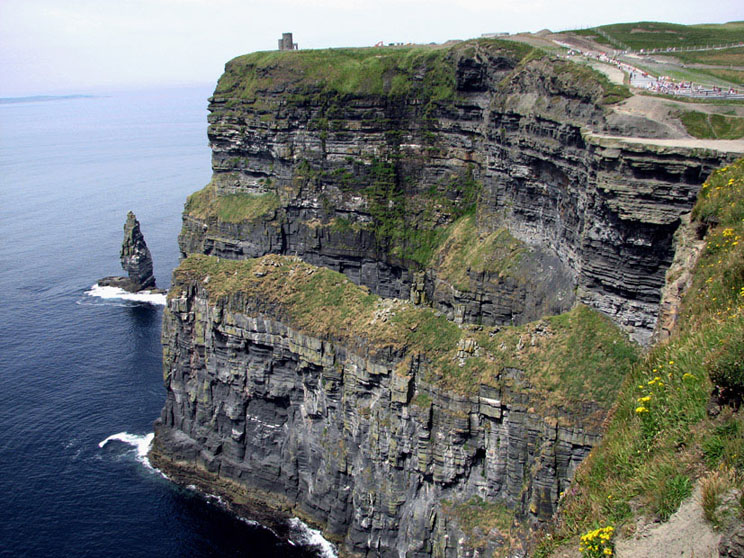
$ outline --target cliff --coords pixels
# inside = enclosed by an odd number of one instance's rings
[[[367,292],[337,272],[311,266],[294,257],[269,256],[240,263],[193,255],[176,270],[163,322],[164,376],[168,395],[150,455],[156,465],[183,482],[198,483],[237,501],[252,502],[242,513],[260,513],[261,506],[306,518],[342,545],[344,553],[387,556],[472,556],[476,549],[494,551],[508,542],[517,545],[527,526],[550,519],[575,470],[600,437],[600,427],[625,370],[635,358],[635,350],[607,320],[585,307],[520,328],[457,327],[436,312],[402,301],[388,301]]]
[[[731,156],[709,151],[638,145],[597,136],[608,131],[606,104],[628,93],[581,66],[554,59],[512,43],[480,40],[444,47],[315,51],[251,54],[229,62],[210,103],[209,137],[213,152],[213,181],[188,201],[179,242],[183,254],[204,253],[237,260],[272,253],[298,255],[306,261],[340,271],[381,296],[411,299],[432,305],[457,321],[488,324],[518,324],[569,309],[577,300],[600,310],[645,344],[656,326],[660,289],[673,256],[673,236],[682,215],[690,211],[705,176]],[[461,219],[470,218],[468,235],[455,244],[471,253],[452,254],[453,236]]]
[[[733,155],[716,151],[640,144],[611,136],[611,104],[629,94],[587,69],[515,44],[480,40],[444,46],[251,54],[229,62],[210,102],[209,136],[213,154],[213,181],[187,200],[179,243],[184,259],[174,276],[163,327],[166,404],[157,426],[152,459],[172,477],[220,493],[250,516],[267,509],[306,518],[339,544],[343,553],[367,556],[473,556],[497,552],[519,554],[530,529],[543,528],[556,511],[578,466],[603,435],[603,423],[638,350],[619,329],[646,345],[657,327],[662,285],[675,255],[675,232],[689,216],[705,176]],[[679,308],[667,299],[663,327],[668,328]]]

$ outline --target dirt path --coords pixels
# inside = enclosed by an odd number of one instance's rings
[[[704,519],[700,499],[699,484],[692,496],[680,506],[679,510],[665,523],[659,524],[652,523],[640,526],[634,538],[616,541],[616,558],[648,558],[652,557],[681,558],[717,558],[720,534],[716,533]]]
[[[626,143],[654,145],[673,147],[695,148],[700,149],[706,149],[728,153],[740,154],[744,154],[744,139],[736,140],[714,140],[690,138],[670,138],[664,139],[642,138],[603,135],[599,134],[590,134],[589,137],[601,139],[611,139]]]

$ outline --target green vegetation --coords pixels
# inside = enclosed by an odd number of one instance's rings
[[[578,471],[569,495],[564,499],[555,540],[564,540],[601,525],[613,525],[620,530],[632,524],[632,514],[645,514],[667,519],[690,493],[694,481],[702,478],[704,491],[708,490],[706,515],[717,518],[716,504],[727,490],[744,490],[744,414],[735,411],[741,400],[741,373],[741,356],[744,351],[744,221],[744,159],[731,165],[713,173],[703,187],[693,214],[694,220],[707,226],[706,247],[694,270],[693,281],[683,305],[679,326],[668,343],[657,345],[631,371],[623,385],[604,439]],[[714,387],[722,404],[715,419],[709,416],[706,409]],[[726,513],[740,518],[744,512],[740,502]],[[715,471],[725,471],[715,478]]]
[[[428,265],[434,254],[438,250],[448,233],[447,229],[435,226],[434,217],[435,210],[453,220],[474,212],[481,186],[474,178],[472,166],[468,167],[461,175],[453,177],[441,184],[431,186],[426,196],[410,196],[404,191],[403,178],[399,175],[394,161],[375,159],[371,165],[369,185],[359,191],[368,201],[370,213],[374,219],[374,230],[377,241],[383,250],[394,256],[422,267]]]
[[[432,261],[436,268],[439,276],[461,290],[469,289],[469,273],[479,274],[485,272],[507,276],[517,272],[525,249],[524,244],[513,237],[505,228],[488,234],[479,234],[475,222],[475,215],[469,214],[459,220],[451,226],[446,237],[437,250]]]
[[[687,64],[702,64],[718,66],[741,66],[744,62],[744,46],[726,49],[698,51],[675,52],[674,57]]]
[[[744,35],[744,21],[721,24],[686,25],[658,22],[645,22],[614,24],[573,32],[583,35],[596,35],[596,41],[605,44],[611,44],[606,38],[596,32],[598,28],[611,37],[615,42],[623,44],[635,50],[677,47],[689,47],[725,44],[741,42]]]
[[[261,194],[231,194],[219,196],[216,193],[216,186],[214,182],[210,182],[206,187],[188,197],[184,211],[188,215],[200,219],[206,220],[210,218],[215,218],[224,222],[235,223],[252,221],[260,217],[268,215],[275,211],[280,205],[278,195],[274,192],[268,192]]]
[[[682,63],[687,64],[705,65],[709,67],[696,70],[711,74],[715,77],[729,81],[738,84],[744,84],[744,71],[741,70],[744,65],[744,47],[737,47],[728,49],[700,51],[676,52],[672,54]],[[715,66],[720,66],[720,68],[715,68]]]
[[[351,48],[316,50],[258,52],[238,57],[230,61],[218,83],[215,94],[252,104],[255,111],[269,118],[273,106],[269,96],[280,91],[287,102],[303,102],[310,98],[327,108],[327,112],[312,123],[313,128],[327,132],[335,121],[343,120],[343,99],[348,96],[381,95],[397,98],[415,98],[424,105],[425,114],[432,103],[449,103],[456,98],[456,71],[458,58],[475,55],[476,50],[487,52],[489,56],[502,56],[521,68],[530,60],[548,57],[547,52],[512,41],[502,41],[491,39],[476,39],[455,44],[376,48]],[[607,104],[616,102],[630,95],[626,87],[613,84],[603,75],[585,66],[551,57],[550,62],[557,70],[556,74],[565,74],[564,84],[585,94],[599,86],[602,93],[601,101]]]
[[[726,116],[718,114],[710,114],[694,111],[685,111],[679,117],[689,134],[697,138],[724,139],[738,139],[744,136],[744,118],[732,116]]]
[[[515,523],[515,513],[499,502],[488,502],[479,497],[475,496],[464,502],[454,503],[446,500],[441,503],[441,511],[445,517],[455,520],[459,526],[468,537],[469,543],[475,548],[484,548],[489,541],[490,534],[495,529],[508,542],[517,541],[524,530],[522,526]]]
[[[606,558],[613,555],[614,549],[613,539],[614,531],[614,527],[609,526],[595,529],[581,536],[580,549],[582,556],[586,558]]]
[[[580,306],[565,314],[524,326],[496,328],[475,328],[459,327],[431,310],[398,300],[385,300],[354,284],[342,274],[309,265],[294,257],[268,256],[255,260],[230,261],[194,254],[184,260],[174,273],[174,286],[170,296],[175,296],[180,285],[192,280],[200,281],[213,302],[227,296],[229,304],[239,304],[238,311],[250,300],[251,309],[274,315],[292,327],[319,338],[336,340],[351,348],[358,348],[371,355],[392,350],[410,355],[419,354],[423,358],[422,379],[454,392],[475,395],[480,384],[503,386],[526,395],[535,409],[556,414],[559,423],[566,414],[562,409],[571,409],[572,419],[590,421],[595,427],[614,398],[624,373],[636,359],[636,349],[610,321],[593,310]],[[477,348],[463,359],[458,356],[463,340],[470,340]],[[520,379],[501,377],[505,366],[525,371]]]
[[[428,100],[447,100],[453,98],[455,91],[455,53],[476,46],[497,50],[509,57],[519,59],[529,51],[529,47],[511,42],[481,39],[452,46],[424,46],[373,48],[351,48],[316,50],[258,52],[235,58],[227,64],[225,72],[219,80],[215,95],[230,93],[245,99],[253,99],[262,92],[277,91],[295,92],[301,95],[312,93],[323,95],[387,95],[395,97],[414,96]]]

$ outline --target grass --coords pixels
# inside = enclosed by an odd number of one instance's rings
[[[689,134],[697,138],[724,139],[738,139],[744,136],[744,118],[732,116],[726,116],[718,114],[710,114],[694,111],[685,111],[680,114],[679,118]]]
[[[475,222],[475,216],[471,214],[462,218],[452,225],[445,239],[440,245],[434,255],[432,263],[437,270],[438,276],[447,281],[460,290],[470,289],[470,274],[480,274],[486,272],[503,276],[508,276],[517,272],[525,248],[524,244],[513,237],[505,228],[488,234],[479,234]]]
[[[735,43],[741,42],[744,31],[744,21],[721,24],[686,25],[658,22],[642,22],[607,25],[596,28],[603,31],[616,41],[628,46],[633,50],[666,48],[675,47],[689,47]],[[588,29],[574,32],[583,35],[597,34],[593,29]],[[597,42],[608,44],[607,40],[600,35],[596,35]]]
[[[705,518],[716,528],[720,530],[724,528],[733,521],[744,521],[744,505],[742,501],[744,494],[740,488],[744,482],[740,474],[735,469],[723,467],[713,471],[701,480],[701,490],[703,513]],[[738,494],[738,503],[736,497]]]
[[[595,428],[612,401],[625,372],[636,358],[636,349],[608,319],[584,306],[579,306],[566,314],[543,321],[518,327],[492,328],[459,327],[429,308],[415,306],[406,301],[383,299],[354,284],[342,274],[306,264],[297,258],[273,255],[254,260],[234,261],[192,254],[175,271],[171,297],[191,282],[199,282],[208,293],[212,304],[221,298],[235,311],[259,312],[280,319],[289,326],[314,337],[336,341],[363,354],[396,354],[402,360],[419,354],[422,360],[422,380],[460,394],[476,395],[481,384],[507,387],[509,392],[523,394],[536,411],[555,416],[560,423],[586,421]],[[474,341],[478,349],[463,362],[458,357],[458,347],[465,338]],[[505,367],[524,370],[523,379],[515,381],[502,374]]]
[[[312,93],[324,95],[384,95],[394,97],[414,96],[430,100],[451,100],[455,93],[455,55],[476,45],[517,60],[529,52],[529,47],[506,41],[480,39],[455,45],[370,48],[348,48],[284,52],[278,51],[253,53],[233,59],[226,66],[225,72],[218,83],[215,95],[236,95],[244,99],[254,99],[265,92],[285,91],[303,96]]]
[[[441,504],[441,512],[446,518],[455,520],[457,524],[467,536],[469,544],[473,547],[483,549],[487,544],[492,533],[495,529],[507,541],[506,548],[514,540],[519,540],[520,535],[524,535],[524,527],[520,524],[515,522],[515,512],[498,502],[487,502],[476,495],[468,500],[456,503],[444,500]]]
[[[475,39],[455,44],[375,48],[351,48],[316,50],[258,52],[238,57],[228,63],[215,91],[215,96],[229,99],[229,103],[242,102],[252,105],[256,112],[269,119],[276,109],[274,96],[281,93],[283,100],[289,103],[304,103],[310,100],[326,108],[315,124],[326,129],[331,121],[343,121],[344,101],[348,96],[384,96],[401,99],[415,98],[427,112],[432,103],[450,103],[458,97],[456,73],[458,60],[462,57],[474,57],[477,51],[492,58],[501,57],[519,72],[528,61],[549,56],[547,52],[512,41],[489,39]],[[630,96],[626,87],[612,83],[602,74],[582,65],[549,57],[555,75],[566,77],[562,82],[567,89],[583,96],[599,90],[598,103],[612,104]]]
[[[270,216],[280,205],[279,196],[274,192],[268,192],[261,194],[239,194],[217,195],[214,182],[210,182],[206,187],[188,197],[184,210],[186,214],[199,219],[206,220],[213,218],[223,222],[234,223],[249,222],[265,216]]]
[[[683,63],[690,64],[703,64],[721,66],[740,66],[744,64],[744,47],[737,47],[728,49],[699,51],[676,52],[672,55]]]
[[[656,346],[631,369],[623,384],[604,438],[580,468],[564,501],[556,530],[556,540],[567,540],[598,525],[631,526],[633,515],[640,514],[667,519],[690,492],[697,479],[704,478],[720,468],[732,469],[736,474],[736,489],[742,490],[744,437],[740,416],[724,405],[717,419],[709,417],[707,408],[714,385],[709,373],[713,364],[722,361],[721,348],[733,345],[738,355],[744,342],[744,244],[739,241],[744,235],[744,159],[711,174],[703,187],[692,218],[707,228],[706,247],[693,272],[693,284],[684,300],[678,328],[666,344]]]

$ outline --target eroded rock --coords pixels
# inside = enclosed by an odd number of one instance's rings
[[[106,277],[98,281],[99,286],[111,286],[121,288],[130,292],[136,292],[144,290],[156,290],[156,282],[153,273],[153,263],[151,255],[140,229],[140,225],[133,212],[129,211],[124,227],[124,237],[120,253],[121,266],[128,275],[127,277]]]

